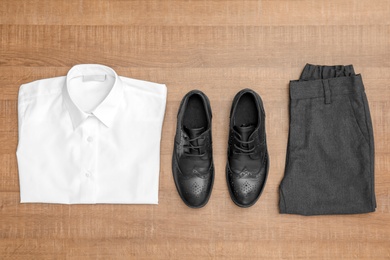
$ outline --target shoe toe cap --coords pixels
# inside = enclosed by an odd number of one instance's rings
[[[263,180],[260,178],[236,178],[232,177],[232,174],[229,174],[229,182],[232,198],[235,203],[239,206],[244,207],[248,207],[252,205],[256,202],[260,195],[262,188],[263,184]]]
[[[211,184],[210,180],[197,177],[194,177],[187,180],[181,180],[180,191],[181,189],[182,198],[187,205],[191,207],[200,207],[204,206],[207,202],[209,198],[211,191]]]
[[[175,167],[173,173],[174,171],[174,178],[176,185],[178,191],[181,198],[186,205],[193,208],[200,208],[206,205],[208,201],[211,194],[214,176],[213,167],[207,173],[202,176],[187,174],[181,172],[178,167]]]

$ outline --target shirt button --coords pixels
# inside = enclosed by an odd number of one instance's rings
[[[92,136],[89,136],[87,139],[88,142],[93,142],[93,140],[94,140]]]
[[[90,177],[91,175],[91,174],[88,170],[85,174],[86,177]]]

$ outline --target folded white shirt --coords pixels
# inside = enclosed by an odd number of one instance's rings
[[[165,85],[118,76],[114,70],[106,66],[94,64],[75,65],[66,76],[40,80],[20,86],[18,104],[19,139],[17,150],[21,202],[59,203],[70,204],[118,203],[125,204],[158,204],[158,198],[161,130],[165,111],[167,90]]]

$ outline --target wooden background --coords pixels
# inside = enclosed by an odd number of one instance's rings
[[[390,1],[386,0],[294,0],[164,0],[96,0],[0,0],[0,259],[80,258],[105,259],[195,259],[204,258],[227,259],[293,259],[390,259]],[[17,165],[15,155],[17,140],[17,94],[20,84],[39,79],[65,75],[71,66],[82,63],[99,63],[113,67],[119,75],[168,84],[168,99],[163,131],[159,205],[76,205],[20,204]],[[356,72],[362,73],[371,110],[376,144],[376,191],[378,207],[376,213],[357,215],[304,217],[278,214],[278,186],[283,176],[288,132],[288,81],[299,77],[305,63],[322,64],[354,64]],[[268,140],[271,163],[268,182],[262,196],[255,206],[248,209],[237,208],[230,199],[225,181],[225,170],[229,110],[235,93],[246,87],[253,88],[261,95],[265,103]],[[216,179],[211,199],[206,207],[198,210],[187,208],[176,193],[171,171],[171,157],[178,105],[184,94],[194,88],[204,91],[210,98],[213,111],[214,152]]]

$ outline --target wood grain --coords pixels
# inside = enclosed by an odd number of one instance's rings
[[[130,0],[0,0],[0,259],[285,259],[390,259],[390,1],[349,0],[345,1],[281,0]],[[19,204],[19,183],[15,153],[17,142],[17,95],[20,84],[39,79],[65,75],[71,66],[81,63],[100,63],[113,67],[119,75],[168,84],[168,99],[161,146],[161,167],[159,205],[75,205]],[[278,186],[283,176],[288,132],[288,81],[297,78],[306,63],[321,64],[353,64],[357,72],[362,74],[370,106],[374,128],[376,156],[376,191],[378,208],[374,214],[306,217],[278,214]],[[262,96],[267,114],[266,123],[271,163],[268,182],[262,196],[256,205],[248,209],[235,207],[229,196],[224,173],[226,154],[229,110],[234,94],[245,87],[253,88]],[[177,111],[181,99],[185,93],[194,88],[204,91],[210,98],[213,111],[213,132],[216,178],[212,196],[207,206],[198,210],[189,209],[181,201],[175,189],[171,171],[171,158]]]

